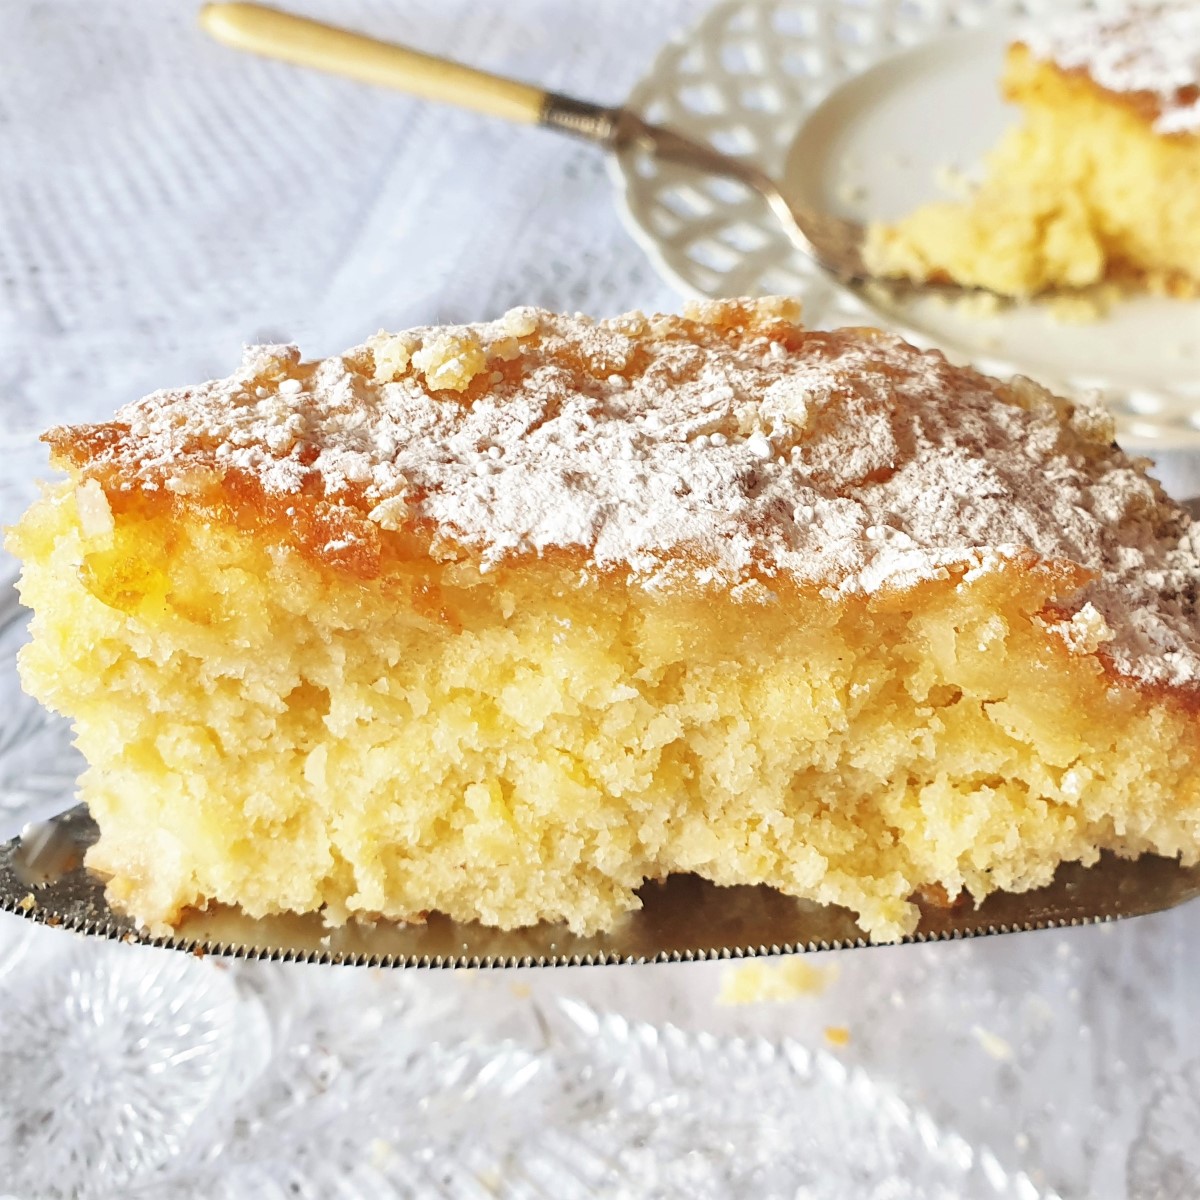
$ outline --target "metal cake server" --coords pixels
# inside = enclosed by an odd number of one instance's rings
[[[761,195],[793,243],[839,281],[850,286],[872,281],[861,255],[864,231],[861,224],[793,204],[769,175],[750,162],[720,153],[713,147],[646,120],[629,108],[601,106],[453,62],[253,3],[209,3],[200,10],[200,24],[211,36],[233,48],[401,90],[429,100],[454,104],[519,123],[537,125],[573,135],[616,153],[633,147],[686,168],[736,181]],[[887,285],[958,294],[967,289],[940,283],[916,285],[889,279]]]
[[[153,936],[107,906],[103,881],[82,867],[83,856],[98,832],[84,805],[46,821],[27,827],[22,836],[0,847],[0,909],[43,923],[101,937],[205,955],[366,966],[485,967],[588,965],[722,959],[867,946],[867,941],[848,910],[792,899],[766,887],[718,887],[690,875],[642,887],[643,908],[607,934],[581,938],[554,924],[507,932],[449,920],[436,914],[422,925],[351,923],[335,930],[325,927],[319,914],[254,919],[225,906],[189,914],[169,938]],[[1107,854],[1094,866],[1065,865],[1049,887],[1023,894],[995,893],[979,906],[921,904],[921,924],[905,942],[925,942],[1102,922],[1164,910],[1200,896],[1200,869],[1153,855],[1127,861]]]

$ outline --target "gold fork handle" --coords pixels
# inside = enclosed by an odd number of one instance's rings
[[[464,65],[254,3],[208,3],[199,11],[200,26],[216,39],[234,48],[404,91],[427,100],[449,103],[519,123],[536,124],[543,122],[551,94],[533,85],[497,76]]]
[[[453,104],[519,123],[539,125],[572,135],[611,150],[635,144],[666,160],[737,180],[763,195],[796,245],[838,277],[856,281],[868,277],[860,256],[862,229],[851,222],[827,219],[819,223],[814,214],[793,209],[771,178],[751,162],[728,157],[709,145],[646,122],[630,109],[593,104],[453,62],[254,3],[205,3],[198,18],[202,27],[216,39],[234,48],[397,89],[428,100]],[[810,235],[814,230],[822,232],[815,245]]]

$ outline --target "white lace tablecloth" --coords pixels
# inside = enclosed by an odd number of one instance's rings
[[[719,1002],[731,964],[499,972],[407,973],[211,961],[86,941],[0,915],[0,1197],[740,1196],[785,1197],[1193,1197],[1200,1194],[1200,912],[1188,909],[1116,926],[818,956],[806,992],[747,1006]],[[96,419],[150,388],[226,373],[246,339],[296,339],[310,353],[332,353],[382,326],[488,318],[517,303],[604,313],[679,303],[620,226],[603,162],[590,147],[229,53],[195,33],[191,0],[12,0],[0,7],[0,523],[16,518],[46,467],[35,434],[51,422]],[[701,15],[697,3],[434,0],[314,0],[294,7],[600,100],[621,100],[668,37]],[[77,764],[65,730],[16,692],[11,657],[23,634],[11,620],[0,641],[0,832],[65,803]],[[1176,491],[1194,492],[1195,460],[1177,455],[1161,465]]]

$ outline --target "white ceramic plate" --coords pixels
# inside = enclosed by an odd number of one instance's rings
[[[667,47],[630,101],[648,115],[759,162],[809,205],[859,219],[895,218],[938,195],[938,168],[972,169],[1017,115],[1001,101],[997,85],[1005,46],[1022,23],[1075,8],[1107,7],[1103,0],[735,0],[717,7],[684,39]],[[629,225],[664,275],[683,290],[707,297],[784,292],[803,298],[809,324],[880,323],[993,373],[1026,373],[1067,394],[1099,393],[1116,414],[1125,444],[1149,448],[1200,446],[1200,304],[1147,297],[1121,303],[1101,322],[1063,325],[1038,306],[1011,309],[990,317],[971,317],[934,299],[873,303],[834,285],[790,245],[760,201],[726,182],[703,178],[632,152],[618,160],[617,173]]]

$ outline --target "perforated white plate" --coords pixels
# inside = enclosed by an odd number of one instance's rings
[[[649,116],[761,163],[809,205],[860,219],[893,218],[938,195],[938,168],[972,169],[1016,114],[1001,101],[997,86],[1005,45],[1022,23],[1075,8],[1108,8],[1107,0],[816,0],[733,0],[714,9],[687,37],[667,47],[630,101]],[[1101,321],[1076,325],[1059,323],[1041,306],[1016,307],[989,317],[971,317],[937,299],[871,303],[831,282],[790,244],[763,204],[739,189],[630,152],[615,166],[628,224],[663,274],[682,290],[704,296],[783,293],[802,297],[809,325],[882,324],[996,374],[1026,373],[1067,394],[1099,393],[1115,413],[1124,444],[1148,448],[1200,446],[1200,303],[1147,297],[1123,302]]]

